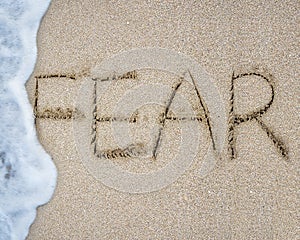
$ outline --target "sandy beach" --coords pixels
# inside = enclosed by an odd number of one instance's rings
[[[284,1],[273,3],[261,1],[218,2],[214,1],[100,1],[93,0],[75,1],[53,0],[40,26],[38,37],[38,57],[34,71],[26,86],[28,95],[36,115],[36,127],[39,140],[56,165],[58,173],[57,186],[51,202],[40,207],[27,239],[277,239],[299,239],[299,155],[299,12],[299,1]],[[130,137],[126,137],[127,126]]]

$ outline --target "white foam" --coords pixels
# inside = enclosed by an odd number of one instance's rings
[[[28,100],[24,85],[33,70],[36,59],[36,38],[37,32],[41,19],[51,0],[42,0],[38,1],[30,0],[0,0],[0,240],[5,239],[25,239],[36,214],[36,207],[45,203],[51,198],[56,184],[56,170],[51,158],[47,155],[38,142],[34,126],[33,112]]]

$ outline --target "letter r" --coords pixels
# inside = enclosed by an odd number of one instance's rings
[[[272,80],[260,73],[254,71],[254,72],[240,74],[236,76],[232,75],[231,86],[230,92],[231,92],[230,104],[229,121],[228,134],[229,152],[231,159],[236,159],[236,127],[242,123],[250,121],[255,120],[259,125],[267,134],[267,135],[271,140],[281,155],[282,156],[287,159],[288,157],[288,153],[286,148],[284,145],[265,124],[262,120],[261,116],[268,111],[273,102],[275,94],[274,89],[274,84]],[[245,114],[236,114],[234,108],[234,85],[237,79],[241,78],[247,76],[257,76],[263,79],[267,82],[271,89],[271,97],[268,103],[261,108],[252,112]]]

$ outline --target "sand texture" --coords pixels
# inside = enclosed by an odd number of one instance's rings
[[[35,111],[37,133],[41,143],[52,157],[59,173],[56,190],[51,201],[38,209],[37,217],[30,230],[28,239],[231,239],[299,239],[299,143],[299,1],[194,1],[103,1],[93,0],[75,1],[53,0],[41,24],[38,36],[38,57],[35,69],[26,86],[30,100]]]

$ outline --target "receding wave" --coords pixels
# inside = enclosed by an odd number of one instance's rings
[[[0,0],[0,118],[0,240],[5,239],[25,239],[28,233],[29,228],[34,220],[36,213],[36,208],[40,205],[45,204],[52,197],[56,182],[56,170],[51,158],[47,155],[38,142],[35,131],[32,109],[28,100],[24,85],[33,70],[36,59],[36,38],[37,32],[41,19],[49,5],[50,1],[46,0],[37,1],[31,0]]]

